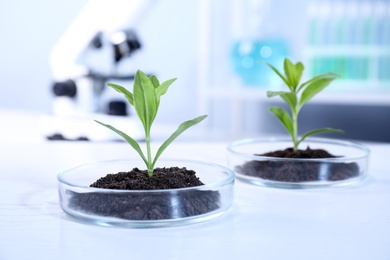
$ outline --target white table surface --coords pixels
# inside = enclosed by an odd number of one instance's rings
[[[37,259],[239,259],[367,259],[381,260],[390,259],[390,168],[387,164],[390,159],[390,144],[366,144],[371,150],[368,180],[358,186],[346,188],[307,190],[291,190],[257,187],[236,180],[234,202],[230,210],[219,218],[206,222],[177,227],[148,229],[133,229],[102,227],[80,223],[69,217],[59,208],[56,176],[60,171],[85,162],[107,159],[136,158],[135,152],[126,143],[53,142],[37,141],[29,142],[22,138],[21,141],[3,139],[0,145],[0,260]],[[226,143],[176,142],[166,150],[165,158],[188,158],[213,162],[226,165]]]

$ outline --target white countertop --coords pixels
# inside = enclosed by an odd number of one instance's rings
[[[0,142],[0,260],[37,259],[236,259],[369,259],[381,260],[390,259],[390,168],[387,164],[390,152],[390,144],[366,144],[371,150],[371,155],[368,180],[358,186],[346,188],[307,190],[291,190],[257,187],[236,180],[233,207],[219,218],[206,222],[170,228],[142,229],[108,228],[79,223],[65,214],[58,205],[57,184],[56,175],[62,170],[90,161],[129,158],[138,158],[130,146],[124,143],[59,142],[46,142],[41,140],[34,142]],[[227,143],[176,142],[170,146],[162,157],[169,158],[175,157],[208,161],[225,165]]]

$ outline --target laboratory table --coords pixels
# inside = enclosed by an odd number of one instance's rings
[[[226,213],[215,219],[200,223],[174,227],[139,229],[104,227],[81,223],[67,216],[58,205],[57,182],[56,176],[62,170],[90,161],[130,158],[137,158],[136,154],[126,143],[114,142],[99,142],[23,141],[17,141],[4,138],[0,144],[0,260],[37,259],[182,259],[325,259],[381,260],[390,259],[390,158],[390,144],[380,143],[365,143],[371,151],[369,170],[369,177],[362,183],[353,187],[297,190],[268,188],[251,185],[236,180],[233,206]],[[162,157],[202,160],[226,165],[226,142],[202,142],[178,141],[170,146]]]

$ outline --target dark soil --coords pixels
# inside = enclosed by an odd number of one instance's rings
[[[121,172],[114,174],[109,174],[90,185],[91,187],[120,190],[137,190],[141,191],[129,193],[125,192],[119,194],[107,192],[101,193],[96,192],[92,193],[78,193],[72,192],[73,195],[70,201],[70,207],[76,210],[80,210],[89,213],[132,220],[154,220],[178,218],[193,216],[210,212],[219,208],[219,192],[206,190],[181,190],[179,195],[175,195],[175,189],[200,186],[204,185],[199,179],[194,171],[184,168],[172,167],[170,168],[156,168],[152,177],[149,177],[146,170],[140,170],[136,168],[129,172]],[[146,191],[155,190],[164,190],[166,189],[172,189],[170,193],[157,191],[153,192],[142,192],[142,190]]]
[[[346,163],[324,162],[312,161],[314,162],[288,161],[283,162],[277,161],[265,160],[263,161],[250,161],[240,166],[237,166],[235,170],[241,174],[274,181],[293,182],[322,181],[338,181],[356,177],[359,173],[359,166],[355,163]],[[336,158],[341,156],[335,156],[322,149],[310,149],[309,147],[305,150],[301,150],[295,151],[291,148],[269,152],[264,154],[255,154],[260,156],[284,158],[299,158],[303,159],[326,158]]]
[[[134,168],[131,172],[120,172],[116,174],[109,174],[90,185],[91,187],[112,189],[131,190],[148,190],[171,189],[183,188],[204,185],[199,179],[194,171],[184,168],[173,167],[169,168],[155,168],[152,178],[147,175],[147,170],[139,170],[138,168]]]

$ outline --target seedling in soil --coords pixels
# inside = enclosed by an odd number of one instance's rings
[[[165,149],[182,133],[189,128],[199,123],[207,117],[207,115],[203,115],[188,121],[183,122],[177,129],[159,148],[153,158],[150,144],[151,138],[150,134],[152,125],[158,111],[160,103],[160,97],[166,93],[169,87],[176,79],[170,79],[160,84],[159,80],[153,75],[149,77],[144,73],[138,69],[135,76],[135,80],[133,86],[133,93],[122,86],[112,83],[107,83],[107,85],[125,96],[128,102],[134,107],[138,117],[141,121],[145,132],[146,150],[146,156],[137,141],[122,131],[110,125],[94,120],[98,123],[110,129],[125,139],[140,156],[144,162],[147,168],[149,177],[153,176],[154,167],[158,159]]]
[[[290,91],[267,91],[267,97],[272,98],[270,97],[280,96],[288,105],[290,109],[290,115],[287,111],[280,107],[275,106],[270,108],[270,111],[275,115],[291,136],[293,144],[294,151],[298,150],[298,145],[306,139],[309,136],[320,133],[329,132],[344,133],[344,130],[329,128],[322,128],[309,131],[299,138],[298,135],[298,115],[304,104],[306,103],[325,88],[334,80],[339,77],[338,75],[330,72],[316,76],[309,80],[301,84],[300,83],[304,69],[304,65],[300,62],[293,64],[287,57],[284,61],[284,71],[285,75],[282,75],[273,65],[266,63],[284,82]]]

